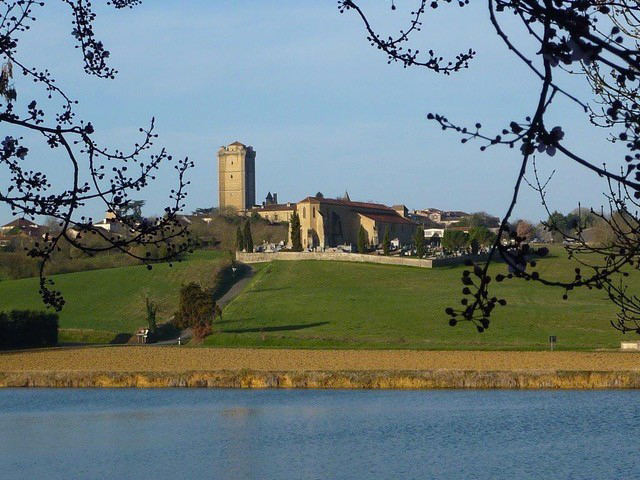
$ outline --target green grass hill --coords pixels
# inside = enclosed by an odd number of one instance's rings
[[[616,310],[602,291],[575,290],[566,301],[562,299],[562,291],[519,280],[513,280],[494,285],[493,295],[506,298],[508,305],[496,309],[490,328],[481,335],[466,322],[450,328],[444,309],[460,302],[462,267],[427,269],[408,267],[344,262],[304,261],[275,261],[268,264],[255,264],[256,273],[242,293],[224,309],[223,320],[214,325],[214,333],[204,341],[209,346],[293,347],[301,348],[492,349],[548,349],[548,335],[557,335],[559,349],[606,349],[619,347],[620,340],[639,338],[634,335],[623,335],[610,326],[609,321],[615,318]],[[134,331],[145,324],[143,301],[145,293],[160,302],[159,321],[167,321],[176,309],[180,284],[190,281],[208,282],[226,258],[226,253],[198,252],[185,261],[174,265],[158,264],[150,272],[143,266],[124,267],[67,274],[54,276],[56,287],[62,290],[67,302],[60,316],[63,340],[108,342],[118,333]],[[37,278],[0,282],[0,310],[43,308],[38,292]],[[538,271],[560,277],[573,273],[572,264],[558,255],[540,261]],[[632,277],[632,288],[640,288],[640,275]],[[498,264],[493,267],[493,274],[504,271],[506,266]]]
[[[455,327],[449,327],[445,307],[457,305],[462,297],[460,278],[464,267],[428,269],[383,265],[312,261],[275,261],[263,267],[240,296],[226,307],[222,323],[216,326],[217,332],[206,339],[205,344],[224,346],[260,346],[370,348],[463,349],[549,349],[548,335],[557,335],[559,349],[585,349],[618,348],[621,339],[631,339],[612,328],[609,321],[615,318],[616,310],[603,291],[577,290],[571,293],[568,300],[562,300],[563,291],[516,279],[492,285],[494,295],[505,298],[508,304],[495,310],[490,328],[481,334],[470,324],[464,322]],[[540,261],[538,271],[557,276],[570,275],[573,269],[567,260],[556,256]],[[493,274],[507,270],[505,265],[497,264],[493,269]],[[634,285],[640,288],[640,278],[634,278]]]
[[[168,320],[176,310],[180,286],[189,281],[207,282],[212,280],[218,266],[225,261],[225,252],[197,252],[185,261],[176,263],[171,267],[167,264],[156,264],[151,271],[144,266],[136,266],[87,271],[53,276],[55,287],[63,292],[66,303],[60,315],[61,340],[108,342],[118,333],[132,333],[139,327],[145,325],[144,295],[148,295],[160,304],[158,315],[159,323]],[[27,278],[0,282],[0,310],[21,309],[43,310],[45,307],[38,292],[38,278]]]

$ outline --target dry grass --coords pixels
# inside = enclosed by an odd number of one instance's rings
[[[239,371],[243,370],[281,372],[353,372],[374,371],[393,372],[446,370],[488,372],[506,371],[519,372],[548,372],[563,371],[586,372],[640,372],[640,354],[615,352],[530,352],[490,351],[332,350],[245,349],[227,348],[195,348],[160,346],[123,346],[119,347],[94,347],[58,348],[0,353],[0,372],[117,372],[122,373],[151,372],[180,373],[198,371]]]

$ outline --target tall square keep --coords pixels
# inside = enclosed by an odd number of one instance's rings
[[[252,147],[247,146],[237,141],[229,145],[221,147],[218,151],[219,189],[219,204],[220,208],[226,208],[231,207],[238,211],[243,211],[253,207],[255,204],[255,158],[256,154]]]

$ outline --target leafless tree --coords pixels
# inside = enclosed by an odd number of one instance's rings
[[[149,127],[140,129],[141,139],[127,152],[102,146],[96,142],[92,123],[76,119],[74,107],[77,102],[57,83],[47,68],[35,67],[20,55],[20,40],[29,33],[33,22],[49,8],[65,8],[69,10],[72,34],[81,53],[86,74],[110,80],[118,73],[109,65],[109,51],[94,33],[95,14],[90,3],[84,0],[62,0],[46,6],[44,2],[31,0],[0,0],[0,123],[7,131],[24,133],[6,135],[0,142],[0,164],[2,183],[0,187],[0,202],[9,206],[15,215],[30,218],[45,216],[56,220],[59,226],[29,248],[26,254],[40,260],[40,289],[44,302],[59,311],[65,302],[61,293],[53,288],[53,282],[44,275],[44,268],[63,239],[89,255],[111,250],[117,250],[136,257],[151,266],[152,261],[173,259],[190,247],[183,227],[177,219],[177,213],[183,206],[188,183],[184,175],[192,163],[187,159],[176,161],[163,149],[151,154],[155,138],[153,119]],[[151,220],[125,214],[138,204],[129,197],[136,194],[154,180],[157,171],[163,163],[172,163],[176,173],[176,186],[171,190],[170,201],[161,219]],[[44,171],[29,169],[27,162],[29,147],[25,139],[38,138],[50,148],[62,152],[71,172],[66,185],[56,187]],[[94,221],[81,213],[82,207],[92,202],[101,202],[105,210],[117,213],[114,220],[123,225],[122,233],[112,233],[94,226]],[[33,81],[48,98],[46,104],[58,101],[62,105],[55,111],[45,113],[47,107],[31,99],[24,99],[13,83],[13,76],[18,73]],[[112,0],[108,3],[116,9],[131,8],[139,4],[140,0]],[[99,246],[86,240],[96,237],[103,239]],[[59,52],[51,51],[52,59]]]
[[[509,266],[509,274],[495,276],[496,281],[518,278],[564,289],[564,299],[574,289],[580,287],[604,289],[619,308],[618,318],[611,323],[620,330],[640,332],[640,298],[628,291],[625,281],[631,268],[640,269],[640,223],[637,212],[640,195],[640,104],[638,97],[640,77],[640,7],[636,0],[487,0],[488,18],[496,34],[539,82],[539,88],[535,93],[535,108],[527,115],[518,115],[498,132],[487,133],[480,123],[466,127],[449,120],[445,115],[433,113],[427,116],[442,128],[459,134],[463,143],[478,141],[482,151],[498,146],[513,148],[521,157],[510,203],[506,209],[496,241],[490,250],[487,263],[473,265],[462,274],[463,292],[462,306],[446,308],[450,324],[455,325],[462,320],[474,324],[480,332],[489,327],[491,314],[495,307],[507,303],[488,293],[492,279],[488,273],[491,263],[500,256]],[[535,165],[536,155],[561,155],[604,180],[603,191],[608,197],[608,207],[588,212],[609,230],[608,240],[595,243],[586,240],[581,221],[571,232],[561,232],[567,244],[568,255],[580,264],[567,282],[547,277],[536,271],[535,255],[545,255],[547,248],[531,248],[524,237],[510,230],[509,222],[524,182],[539,192],[543,204],[548,211],[546,191],[550,178],[541,178]],[[405,67],[417,67],[448,75],[471,66],[475,53],[472,49],[445,60],[432,47],[423,52],[411,47],[413,35],[420,30],[426,12],[449,4],[465,7],[470,0],[416,0],[416,8],[410,14],[407,27],[393,36],[385,36],[378,32],[359,1],[341,0],[338,5],[341,12],[354,12],[362,21],[371,44],[385,54],[389,63],[398,62]],[[602,165],[598,159],[581,156],[569,147],[561,125],[548,125],[546,119],[559,97],[565,97],[577,105],[610,141],[623,143],[626,152],[614,166]],[[559,84],[564,72],[583,76],[592,87],[593,97],[585,99]],[[508,20],[516,19],[528,40],[537,43],[537,54],[532,56],[509,36],[503,26]],[[553,224],[545,224],[550,231],[559,231]],[[391,9],[397,9],[392,0]]]

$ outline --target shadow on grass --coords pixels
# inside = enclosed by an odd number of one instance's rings
[[[119,333],[115,335],[115,337],[108,343],[111,344],[127,344],[129,341],[133,336],[133,334],[129,333]]]
[[[287,325],[268,327],[250,328],[244,329],[222,330],[221,334],[222,333],[257,333],[270,332],[287,331],[300,330],[325,325],[330,322],[315,322],[317,323],[301,324]]]

